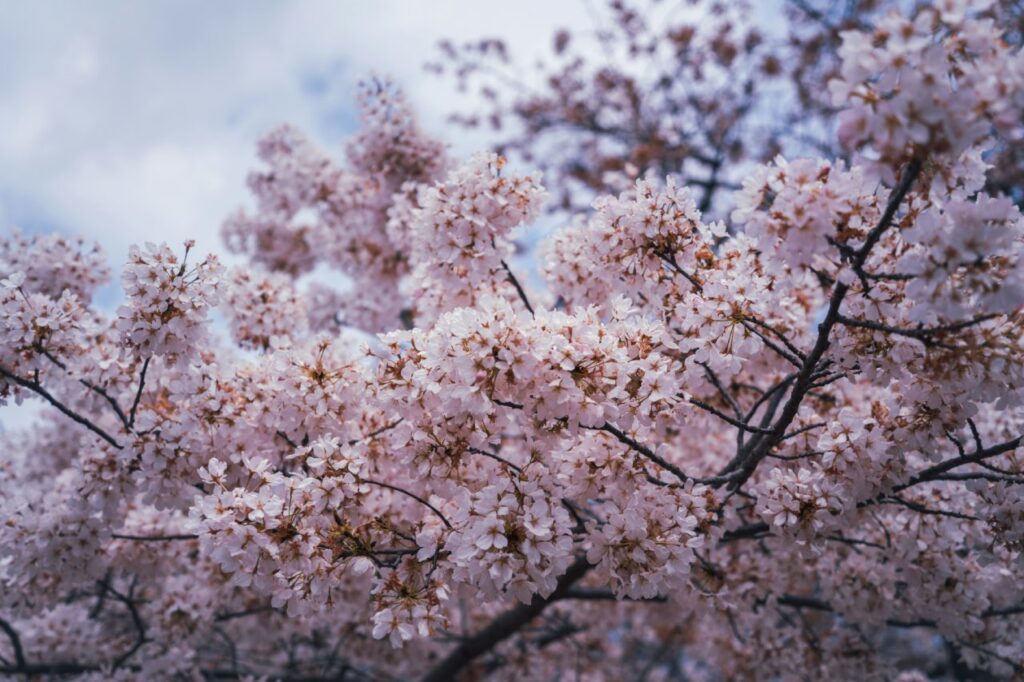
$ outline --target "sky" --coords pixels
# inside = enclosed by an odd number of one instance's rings
[[[355,1],[185,0],[107,1],[0,0],[0,229],[0,236],[17,227],[30,232],[59,232],[99,242],[117,273],[131,244],[166,241],[174,247],[189,238],[197,239],[197,253],[216,252],[226,259],[220,237],[220,223],[236,207],[250,203],[244,177],[256,166],[256,139],[276,125],[289,121],[338,158],[345,138],[358,127],[353,98],[356,82],[369,75],[390,77],[405,90],[427,131],[448,141],[454,155],[461,157],[488,146],[486,134],[468,135],[445,124],[445,117],[462,102],[452,82],[425,73],[423,64],[438,57],[437,43],[446,37],[461,40],[500,36],[527,64],[547,50],[556,28],[592,25],[591,0],[373,0]],[[29,424],[40,406],[37,400],[0,409],[0,431]],[[110,311],[121,296],[117,275],[99,294],[97,304]]]
[[[197,240],[198,252],[222,250],[218,229],[225,215],[249,200],[244,183],[246,173],[256,166],[254,151],[257,137],[279,123],[290,122],[338,156],[345,137],[357,127],[352,98],[355,82],[368,75],[389,76],[405,89],[427,130],[448,140],[457,156],[487,145],[487,138],[466,135],[444,124],[445,116],[459,104],[453,83],[426,73],[422,64],[438,56],[438,40],[501,36],[523,57],[542,53],[556,28],[591,21],[586,0],[519,0],[515,2],[436,0],[313,1],[273,2],[265,0],[108,2],[4,1],[0,2],[0,171],[0,233],[14,228],[81,235],[99,242],[115,265],[123,261],[132,242]]]

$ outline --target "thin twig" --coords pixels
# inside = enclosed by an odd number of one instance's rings
[[[95,393],[105,399],[127,430],[130,430],[129,422],[116,399],[111,396],[104,388],[96,385],[86,379],[76,378],[79,383]],[[58,367],[73,377],[66,364],[54,356],[50,352],[43,350],[42,354]]]
[[[744,431],[768,435],[772,433],[772,430],[749,425],[748,423],[732,418],[718,410],[712,406],[692,397],[689,401],[692,405],[710,413],[728,423]]]
[[[374,480],[365,478],[358,478],[362,482],[379,486],[399,493],[407,496],[415,500],[430,509],[436,515],[440,518],[447,528],[452,529],[453,527],[446,517],[433,505],[421,497],[402,488]]]
[[[182,541],[195,540],[200,537],[195,534],[175,534],[148,536],[144,536],[114,533],[110,537],[118,540],[148,542],[161,542]]]
[[[120,450],[124,448],[116,440],[88,419],[76,413],[64,405],[54,397],[36,381],[25,380],[0,365],[0,373],[15,383],[37,394],[74,421],[84,426],[107,442],[113,447]]]
[[[913,328],[896,327],[868,320],[851,319],[840,314],[837,318],[837,322],[846,326],[862,328],[921,340],[926,340],[933,336],[959,331],[995,318],[998,315],[988,314],[957,323],[932,327],[925,327],[921,326]]]
[[[680,469],[656,454],[653,450],[629,437],[623,432],[610,423],[606,423],[599,427],[582,427],[594,430],[599,430],[609,433],[622,443],[626,445],[631,449],[639,453],[657,465],[673,474],[677,478],[684,483],[692,478]]]
[[[501,264],[505,271],[508,279],[516,290],[519,297],[531,315],[531,317],[535,315],[534,310],[523,288],[508,265],[505,260],[501,260]]]
[[[128,424],[129,422],[129,428],[133,428],[135,420],[137,409],[139,405],[145,384],[146,374],[150,363],[151,357],[147,357],[143,364],[140,374],[139,384],[130,410]]]

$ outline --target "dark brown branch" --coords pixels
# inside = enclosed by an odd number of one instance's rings
[[[24,656],[24,651],[18,634],[10,624],[4,619],[0,617],[0,628],[4,631],[11,643],[15,659],[15,663],[18,668],[24,668],[26,665],[26,660]]]
[[[5,666],[0,666],[0,673],[7,675],[27,675],[30,679],[34,676],[73,675],[100,671],[100,666],[74,663],[27,664],[13,667]]]
[[[766,454],[782,440],[791,422],[796,416],[804,398],[814,381],[819,363],[830,344],[830,334],[839,317],[840,306],[849,290],[849,285],[837,281],[830,298],[828,309],[824,319],[818,326],[818,334],[813,348],[807,355],[782,412],[772,429],[773,433],[761,439],[751,439],[751,447],[737,463],[740,474],[728,483],[731,489],[738,489],[748,480]],[[860,272],[871,250],[892,223],[899,208],[922,169],[922,162],[916,158],[907,165],[899,184],[890,195],[888,203],[878,223],[867,236],[862,246],[851,257],[850,265],[855,272]]]
[[[114,662],[112,668],[116,670],[126,663],[147,641],[147,628],[139,613],[133,597],[134,589],[134,584],[126,597],[117,591],[108,583],[104,582],[100,585],[117,600],[124,604],[129,613],[136,632],[136,640],[131,647]]]
[[[110,537],[119,540],[149,542],[160,542],[179,541],[196,540],[199,536],[195,534],[174,534],[150,536],[143,536],[114,533]]]
[[[782,436],[780,440],[787,440],[809,431],[827,426],[827,422],[814,422],[816,423],[809,424],[799,428]]]
[[[737,419],[742,421],[743,415],[741,408],[736,401],[723,385],[715,372],[710,367],[707,363],[701,362],[697,362],[704,370],[705,374],[715,387],[718,392],[729,405],[733,411]]]
[[[745,319],[742,323],[743,327],[760,338],[765,345],[771,350],[788,362],[798,368],[802,366],[802,361],[792,354],[781,348],[769,338],[755,327],[748,323]]]
[[[505,260],[501,260],[501,264],[505,271],[509,281],[515,288],[519,297],[531,315],[531,316],[535,315],[534,310],[523,288],[508,265]]]
[[[583,577],[590,568],[590,564],[583,558],[579,558],[570,566],[565,574],[560,578],[554,591],[546,599],[536,595],[529,604],[521,604],[498,616],[479,632],[465,639],[441,661],[431,669],[421,678],[421,682],[450,682],[456,679],[459,673],[476,658],[489,651],[499,643],[513,635],[535,618],[550,604],[564,597],[571,586]]]
[[[117,441],[90,420],[76,413],[64,405],[53,396],[36,381],[25,380],[0,365],[0,373],[18,385],[35,393],[44,399],[74,421],[84,426],[107,442],[113,447],[120,450],[124,448]]]
[[[472,447],[468,447],[468,451],[472,453],[487,457],[509,467],[515,471],[520,472],[521,468],[496,454],[485,450]]]
[[[699,400],[690,398],[689,402],[695,406],[712,414],[733,426],[747,432],[765,434],[771,434],[772,430],[749,425],[748,423],[732,418],[718,410],[712,406]]]
[[[372,439],[396,427],[403,422],[402,418],[397,419],[397,420],[375,430],[358,439],[353,439],[348,442],[349,445],[355,445],[363,441]]]
[[[79,383],[106,400],[127,430],[131,430],[128,420],[116,399],[111,396],[104,388],[98,386],[87,380],[80,378],[76,378]],[[67,365],[47,351],[43,350],[42,354],[61,369],[70,374]]]
[[[281,439],[288,445],[293,449],[297,450],[299,446],[286,434],[283,431],[279,430],[275,432],[275,436]]]
[[[825,538],[830,541],[836,542],[853,546],[865,546],[883,550],[888,549],[886,546],[871,541],[854,538],[850,538],[840,535],[830,535]]]
[[[421,497],[402,488],[374,480],[363,478],[358,478],[362,482],[382,487],[407,496],[425,506],[433,512],[445,525],[449,530],[452,526],[445,516],[433,505]]]
[[[977,451],[979,452],[985,449],[977,426],[973,419],[969,418],[967,420]]]
[[[835,612],[834,608],[828,603],[814,597],[787,594],[779,597],[777,601],[780,606],[786,606],[794,608],[806,608],[818,611]],[[1024,612],[1024,604],[1016,604],[1016,605],[1003,608],[988,608],[980,614],[983,619],[993,619],[993,617],[1004,617],[1010,615],[1017,615]],[[914,621],[906,621],[888,620],[885,624],[893,628],[936,628],[935,622],[921,619]]]
[[[146,375],[150,362],[151,358],[147,357],[144,362],[140,374],[139,384],[130,410],[128,422],[129,428],[133,428],[137,411],[141,398],[146,379]]]
[[[953,458],[937,464],[922,471],[911,478],[908,482],[894,487],[893,491],[897,492],[927,481],[936,480],[944,474],[957,467],[968,464],[979,463],[984,460],[1009,452],[1021,446],[1024,441],[1024,437],[1019,436],[1011,440],[974,453]]]
[[[280,610],[268,604],[266,605],[255,607],[241,611],[218,614],[213,618],[216,622],[222,622],[236,619],[258,614],[280,612]]]
[[[974,516],[958,512],[940,509],[934,509],[927,507],[922,504],[899,497],[893,496],[878,498],[876,501],[881,504],[895,504],[903,506],[916,512],[922,514],[938,516],[944,516],[961,520],[972,521],[984,521],[981,518]]]
[[[653,450],[631,438],[612,424],[606,423],[600,427],[582,427],[594,430],[600,430],[609,433],[622,443],[631,449],[641,454],[648,459],[662,468],[671,473],[684,483],[691,478],[680,469],[656,454]]]
[[[1024,613],[1024,603],[1011,606],[999,608],[990,608],[982,614],[982,618],[1000,617],[1020,614]]]
[[[659,258],[668,265],[676,272],[684,277],[693,287],[695,291],[702,292],[703,288],[700,282],[693,276],[684,270],[676,261],[674,254],[666,254],[658,252],[657,254]]]
[[[742,539],[761,537],[770,531],[770,526],[766,523],[762,522],[758,522],[739,527],[731,530],[727,530],[723,535],[721,542],[725,542]]]
[[[744,321],[764,328],[778,338],[785,346],[790,353],[802,362],[806,359],[805,354],[784,334],[773,326],[755,317],[747,317]]]
[[[997,315],[989,314],[979,316],[970,320],[957,323],[933,327],[921,327],[911,328],[895,327],[867,320],[854,319],[839,315],[836,321],[846,326],[862,328],[922,340],[926,340],[933,336],[959,331],[995,318]]]
[[[809,451],[793,455],[783,455],[771,453],[767,455],[768,458],[775,459],[782,461],[795,461],[823,455],[825,453],[821,451]]]
[[[782,595],[777,600],[778,605],[798,609],[806,609],[820,611],[830,613],[834,612],[833,606],[823,601],[813,597],[794,595]],[[929,627],[933,628],[937,625],[932,621],[927,620],[905,621],[901,621],[893,619],[888,619],[885,624],[891,627],[902,628]]]
[[[909,162],[904,170],[903,176],[896,188],[890,196],[885,210],[877,226],[871,231],[858,251],[852,264],[855,270],[861,270],[871,250],[891,224],[899,207],[923,168],[921,159],[915,158]]]
[[[932,479],[934,481],[958,481],[981,480],[992,482],[1000,482],[1017,485],[1024,485],[1024,477],[1003,474],[985,471],[987,472],[953,472],[940,475]]]
[[[626,601],[658,603],[662,603],[667,602],[667,598],[663,596],[658,596],[647,598],[641,598],[619,597],[609,590],[590,588],[574,588],[565,592],[561,599],[589,601]]]

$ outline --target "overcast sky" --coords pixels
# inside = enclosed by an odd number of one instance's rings
[[[81,235],[101,243],[116,271],[132,242],[197,240],[198,251],[223,252],[218,230],[225,215],[249,199],[244,183],[247,172],[256,165],[254,150],[258,136],[281,122],[293,123],[337,156],[345,137],[357,127],[352,97],[357,80],[368,75],[390,76],[405,89],[426,129],[448,141],[456,155],[466,155],[485,145],[488,140],[461,134],[443,122],[458,102],[453,83],[424,73],[423,63],[438,57],[438,40],[501,36],[527,61],[545,51],[557,27],[592,26],[586,0],[403,0],[273,1],[266,0],[0,1],[0,235],[14,228]],[[0,409],[0,430],[29,422],[39,404]],[[112,309],[121,296],[117,276],[100,294],[100,306]]]
[[[123,261],[129,244],[149,240],[175,243],[194,236],[203,250],[220,250],[219,225],[232,208],[246,201],[245,173],[254,166],[254,142],[263,132],[284,121],[295,124],[334,153],[355,125],[352,103],[353,84],[372,72],[393,77],[408,93],[427,129],[450,140],[457,155],[468,153],[484,141],[458,136],[443,123],[456,101],[453,83],[424,73],[423,63],[437,56],[436,43],[447,36],[462,39],[499,35],[524,55],[539,54],[556,28],[590,22],[585,0],[519,0],[515,2],[418,0],[312,2],[224,1],[68,2],[0,2],[0,177],[0,231],[16,225],[31,230],[57,230],[98,240],[115,263]]]

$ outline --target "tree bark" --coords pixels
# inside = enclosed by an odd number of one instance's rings
[[[498,616],[483,629],[462,642],[422,678],[420,682],[451,682],[471,661],[492,649],[495,645],[511,636],[541,613],[548,605],[565,596],[571,586],[580,579],[592,567],[582,556],[574,562],[559,580],[555,590],[546,598],[536,597],[528,604],[521,604]]]

